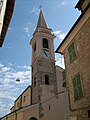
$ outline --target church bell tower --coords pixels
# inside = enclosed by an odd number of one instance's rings
[[[31,64],[32,70],[32,104],[39,103],[44,100],[54,95],[57,96],[57,82],[56,75],[55,60],[54,49],[54,45],[53,41],[55,37],[53,33],[52,34],[52,29],[48,28],[44,17],[43,14],[42,10],[41,8],[38,21],[37,26],[33,35],[33,37],[30,42],[30,43],[32,46],[32,66]],[[49,92],[46,92],[47,91]]]

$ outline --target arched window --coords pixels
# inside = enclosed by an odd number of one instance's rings
[[[49,76],[47,75],[45,75],[45,83],[46,85],[50,85],[49,80]]]
[[[48,40],[45,38],[43,38],[43,48],[48,48]]]
[[[32,117],[28,120],[38,120],[34,117]]]

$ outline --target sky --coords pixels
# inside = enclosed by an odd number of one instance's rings
[[[32,58],[31,53],[32,55],[31,45],[29,44],[32,37],[37,24],[38,19],[40,10],[39,8],[41,4],[42,8],[42,10],[47,24],[49,28],[51,28],[56,37],[54,41],[54,47],[55,51],[56,49],[69,31],[75,22],[78,18],[80,14],[80,13],[76,8],[75,10],[75,6],[78,1],[79,0],[16,0],[16,1],[12,18],[6,35],[3,46],[0,49],[0,117],[4,116],[5,115],[10,112],[10,108],[14,105],[14,102],[16,99],[25,89],[27,87],[31,84],[31,60]],[[56,64],[57,65],[64,68],[64,63],[63,56],[62,56],[59,54],[55,54]],[[16,79],[20,79],[20,82],[17,82]]]

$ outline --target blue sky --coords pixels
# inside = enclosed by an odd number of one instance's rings
[[[31,84],[31,72],[30,74],[31,68],[30,69],[31,61],[31,47],[29,44],[36,26],[39,14],[39,6],[42,5],[43,14],[44,14],[48,27],[53,29],[53,31],[56,36],[54,43],[54,48],[56,49],[65,36],[68,32],[80,14],[80,12],[74,8],[78,0],[16,0],[16,2],[13,15],[5,39],[3,46],[0,49],[0,117],[6,114],[7,113],[9,113],[9,109],[13,106],[14,101],[29,84]],[[56,54],[56,64],[62,67],[64,67],[63,59],[61,55]],[[18,77],[20,80],[20,82],[19,83],[15,81]]]

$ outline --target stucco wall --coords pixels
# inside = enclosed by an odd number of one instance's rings
[[[27,106],[31,104],[31,87],[29,87],[22,95],[22,107]]]
[[[41,99],[42,97],[41,102],[42,111],[43,115],[42,120],[64,120],[67,116],[68,113],[69,115],[69,109],[68,98],[68,94],[66,90],[67,89],[62,88],[63,79],[62,74],[63,69],[57,66],[56,69],[57,81],[58,93],[61,92],[63,92],[63,93],[58,94],[58,98],[56,95],[55,97],[55,94],[51,92],[51,90],[50,86],[44,85],[42,85],[43,93],[42,91],[43,97],[42,95]],[[66,91],[64,92],[62,91]]]
[[[34,104],[36,105],[29,106],[24,108],[23,111],[23,119],[21,120],[28,120],[32,117],[36,117],[37,119],[38,120],[39,120],[39,108],[38,104]]]

